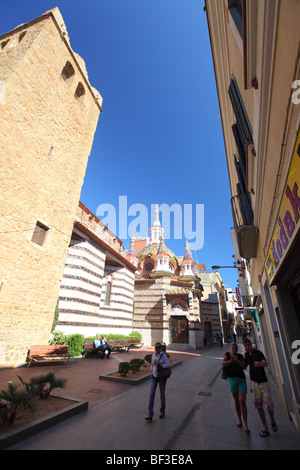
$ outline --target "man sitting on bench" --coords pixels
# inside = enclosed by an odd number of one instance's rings
[[[109,358],[111,353],[111,349],[109,345],[106,340],[105,336],[102,336],[101,343],[101,344],[103,348],[103,357],[105,356],[105,352],[106,350],[108,351],[107,358]]]
[[[100,335],[97,335],[96,339],[94,341],[94,350],[99,352],[101,358],[104,358],[105,350],[103,345],[102,344],[102,340],[100,340]]]

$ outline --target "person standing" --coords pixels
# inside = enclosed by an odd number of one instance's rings
[[[161,401],[160,414],[159,418],[164,418],[165,414],[166,401],[165,396],[166,379],[159,378],[157,368],[160,367],[165,368],[169,367],[169,363],[166,354],[161,351],[161,345],[159,342],[155,344],[155,351],[152,356],[151,364],[150,369],[152,375],[151,382],[151,389],[150,393],[148,411],[148,416],[144,419],[147,421],[152,421],[154,404],[155,394],[157,386],[159,384],[160,392],[160,397]]]
[[[243,338],[243,344],[246,352],[245,355],[245,362],[250,368],[250,378],[251,392],[253,403],[258,412],[263,425],[263,429],[260,433],[261,438],[269,435],[269,431],[263,406],[264,404],[270,417],[271,427],[275,433],[278,429],[276,422],[274,418],[274,405],[271,396],[268,380],[264,368],[269,366],[263,353],[253,347],[251,341],[247,338]]]
[[[238,418],[237,426],[240,427],[244,425],[245,432],[250,433],[247,422],[247,408],[246,404],[247,388],[246,377],[244,373],[244,369],[246,368],[246,364],[242,355],[238,353],[238,345],[235,343],[231,343],[230,352],[225,353],[222,364],[226,367],[226,371],[229,390],[232,395],[234,400],[235,408]]]

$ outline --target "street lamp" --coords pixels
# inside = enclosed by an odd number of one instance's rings
[[[213,270],[217,270],[221,268],[232,268],[237,269],[237,267],[235,266],[220,266],[216,265],[211,267]]]
[[[210,269],[217,270],[221,268],[231,268],[236,269],[240,272],[241,271],[245,271],[245,266],[243,262],[241,263],[238,260],[237,264],[241,264],[241,265],[235,266],[229,265],[231,266],[221,266],[215,265],[211,267],[212,268]]]

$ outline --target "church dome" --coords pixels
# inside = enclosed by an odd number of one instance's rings
[[[141,265],[144,260],[151,259],[155,261],[156,256],[160,246],[159,244],[149,244],[140,251],[137,256],[138,260],[138,266],[142,266]],[[166,248],[166,251],[169,257],[170,262],[174,265],[175,270],[178,266],[178,261],[175,255],[170,249]]]

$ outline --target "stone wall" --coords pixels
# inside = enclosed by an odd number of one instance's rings
[[[28,347],[33,344],[48,344],[66,256],[87,164],[101,108],[101,97],[90,87],[85,73],[51,13],[19,27],[0,38],[0,79],[5,89],[5,100],[0,102],[1,148],[0,171],[1,179],[0,208],[0,241],[1,245],[0,260],[0,364],[8,366],[20,364],[25,360]],[[40,244],[31,240],[37,228],[39,237],[44,231],[45,239]],[[68,62],[72,75],[68,78],[61,74]],[[79,97],[78,86],[79,82],[81,86]]]

